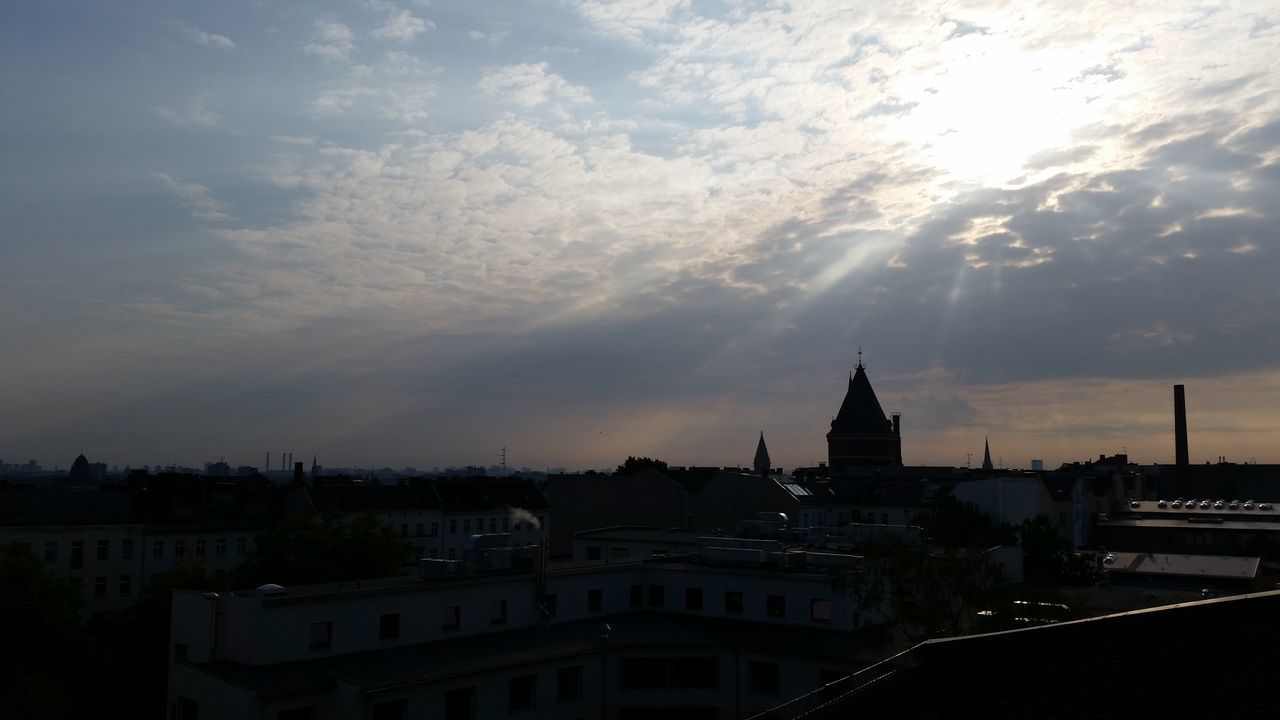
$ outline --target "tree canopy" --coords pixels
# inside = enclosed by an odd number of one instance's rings
[[[310,512],[291,516],[257,536],[255,548],[237,571],[237,582],[244,585],[271,583],[287,585],[359,580],[397,575],[410,556],[405,540],[391,527],[368,512],[348,519],[336,513]]]
[[[643,457],[628,456],[624,463],[617,467],[615,474],[622,475],[631,475],[646,469],[652,469],[661,472],[668,470],[668,465],[665,461]]]

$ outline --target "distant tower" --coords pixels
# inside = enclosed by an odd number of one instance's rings
[[[982,465],[982,470],[994,470],[990,453],[989,444],[989,439],[984,437],[984,457]]]
[[[847,393],[827,436],[829,465],[833,468],[853,466],[902,465],[899,416],[895,414],[892,423],[886,416],[868,380],[859,351],[859,361],[855,372],[850,375]]]
[[[769,476],[771,468],[771,462],[763,436],[763,431],[761,431],[753,463],[755,471],[763,476]]]

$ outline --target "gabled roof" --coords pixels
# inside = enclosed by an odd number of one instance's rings
[[[892,425],[886,416],[870,384],[863,366],[859,363],[855,371],[850,377],[847,393],[836,417],[831,424],[833,432],[861,434],[892,434]]]

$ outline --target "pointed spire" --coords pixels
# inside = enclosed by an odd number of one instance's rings
[[[989,446],[989,439],[984,436],[984,457],[982,467],[985,470],[992,470],[993,466]]]
[[[836,417],[832,422],[833,430],[863,434],[892,434],[892,425],[883,410],[870,384],[861,360],[856,370],[850,377],[847,393]]]
[[[765,443],[763,435],[763,431],[761,431],[756,451],[753,465],[755,470],[762,475],[768,475],[771,468],[771,461]]]

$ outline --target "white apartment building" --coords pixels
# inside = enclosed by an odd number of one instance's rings
[[[554,567],[545,574],[543,594],[537,572],[425,579],[406,577],[354,584],[262,589],[218,596],[176,591],[171,627],[173,647],[173,717],[292,720],[342,718],[440,718],[447,720],[506,717],[607,719],[744,717],[865,667],[879,656],[860,629],[871,621],[833,581],[832,569],[851,565],[851,557],[799,552],[786,559],[742,548],[704,548],[702,558]]]

